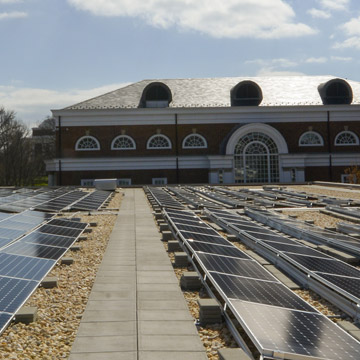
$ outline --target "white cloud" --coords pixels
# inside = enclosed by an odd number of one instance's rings
[[[327,62],[327,58],[323,57],[317,57],[319,58],[311,57],[307,59],[306,58],[305,63],[325,63]]]
[[[175,26],[180,29],[193,30],[218,38],[238,38],[245,37],[269,39],[274,38],[296,37],[306,35],[314,34],[316,31],[306,24],[295,22],[295,13],[291,6],[283,0],[228,0],[222,2],[218,0],[114,0],[68,0],[69,4],[80,10],[86,11],[99,16],[118,16],[138,18],[153,26],[166,29]]]
[[[14,110],[19,118],[26,123],[33,125],[44,119],[47,115],[51,115],[50,109],[58,109],[83,101],[119,88],[127,85],[129,83],[121,83],[119,84],[111,84],[96,88],[84,90],[72,89],[65,91],[59,91],[44,89],[19,87],[13,86],[0,86],[0,107],[4,107],[8,110]]]
[[[340,27],[345,33],[346,34],[350,36],[360,36],[360,17],[356,18],[353,18],[351,19]]]
[[[294,67],[298,65],[298,63],[285,58],[277,58],[273,59],[259,59],[249,60],[244,63],[249,64],[254,64],[262,66],[266,68],[280,67],[285,68]]]
[[[334,49],[344,49],[348,48],[355,49],[360,49],[360,36],[355,36],[347,39],[342,42],[336,42],[333,46]]]
[[[0,20],[8,19],[21,18],[27,17],[27,13],[23,12],[19,12],[15,11],[16,12],[6,12],[0,13]]]
[[[256,76],[301,76],[305,75],[305,74],[301,72],[289,71],[281,71],[275,70],[271,68],[262,68],[257,72]]]
[[[313,18],[318,18],[327,19],[331,17],[331,14],[329,12],[322,10],[313,8],[307,11]]]
[[[334,61],[348,62],[353,60],[353,58],[351,57],[345,57],[335,56],[331,56],[331,60]]]
[[[326,9],[335,11],[340,10],[347,10],[350,0],[319,0],[321,6]]]

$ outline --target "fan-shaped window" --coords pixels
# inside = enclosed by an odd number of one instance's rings
[[[231,106],[256,106],[260,104],[262,100],[262,93],[261,89],[255,82],[249,81],[242,81],[231,90]]]
[[[318,88],[322,100],[325,105],[342,104],[351,104],[353,99],[353,95],[352,90],[349,84],[345,80],[339,79],[333,79],[324,84],[320,84]]]
[[[359,145],[359,140],[358,136],[354,133],[350,131],[343,131],[338,134],[337,135],[335,139],[335,145],[340,146],[346,146]]]
[[[89,151],[100,150],[100,144],[98,140],[95,137],[91,136],[83,136],[77,140],[75,147],[76,150],[83,151]]]
[[[116,137],[115,137],[112,142],[111,147],[112,150],[134,150],[136,149],[136,145],[134,140],[129,136],[125,135],[121,135]]]
[[[151,137],[150,137],[147,143],[147,149],[171,149],[171,142],[169,138],[167,136],[158,134]]]
[[[207,143],[206,139],[202,136],[198,134],[191,134],[187,136],[184,139],[182,143],[182,147],[185,149],[192,148],[207,148]]]
[[[321,135],[316,132],[312,131],[308,131],[301,135],[300,139],[299,140],[299,146],[322,146],[323,144],[323,140],[321,136]]]
[[[158,82],[155,82],[148,85],[143,91],[140,106],[150,108],[159,108],[168,107],[170,102],[172,101],[172,95],[169,87],[162,83]]]

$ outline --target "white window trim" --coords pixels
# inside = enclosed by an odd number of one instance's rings
[[[118,178],[117,181],[117,186],[126,186],[131,185],[131,178]],[[124,182],[125,183],[120,183],[120,182]]]
[[[359,139],[357,135],[354,132],[346,130],[338,133],[335,138],[334,143],[335,146],[354,146],[359,145]],[[354,144],[337,144],[338,137],[345,133],[349,133],[353,135],[356,141]]]
[[[167,183],[167,179],[166,177],[162,177],[160,178],[152,178],[152,185],[166,185]],[[157,184],[156,183],[156,182],[161,182]]]
[[[148,139],[146,148],[150,150],[155,150],[170,149],[172,148],[172,144],[170,139],[166,136],[162,134],[155,134]],[[168,141],[169,145],[170,146],[164,147],[149,147],[149,145],[153,138],[155,138],[156,137],[162,137]]]
[[[111,144],[111,150],[118,150],[122,151],[127,150],[136,150],[136,144],[133,138],[127,135],[119,135],[114,138]],[[114,145],[117,139],[119,139],[120,138],[126,138],[130,140],[132,142],[133,146],[132,148],[115,148]]]
[[[188,135],[183,139],[182,146],[182,148],[185,149],[191,149],[206,148],[208,147],[206,139],[201,135],[196,133],[197,134],[193,133]],[[188,138],[192,136],[196,136],[202,139],[205,145],[203,146],[186,146],[185,144]]]
[[[322,137],[318,132],[312,131],[308,131],[304,133],[300,136],[298,143],[298,146],[301,147],[306,147],[319,146],[323,146],[324,144],[324,142]],[[320,141],[320,144],[301,144],[301,142],[302,138],[308,134],[311,133],[315,134],[319,137]]]
[[[75,148],[76,151],[98,151],[102,148],[100,148],[100,144],[98,140],[94,137],[89,135],[87,135],[79,138],[76,143]],[[91,138],[96,142],[97,146],[97,148],[93,149],[87,148],[89,149],[84,149],[78,148],[79,143],[85,138]]]

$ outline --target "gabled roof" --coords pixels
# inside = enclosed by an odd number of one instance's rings
[[[335,78],[334,76],[270,76],[268,77],[242,77],[191,79],[162,79],[144,80],[80,103],[64,108],[67,110],[102,109],[138,108],[144,88],[152,82],[161,82],[168,86],[172,94],[172,101],[168,106],[172,108],[197,107],[226,107],[230,106],[230,90],[241,81],[250,80],[256,83],[262,89],[263,99],[259,106],[276,106],[323,105],[318,89],[319,85]],[[352,88],[353,94],[353,104],[360,104],[360,83],[346,80]]]

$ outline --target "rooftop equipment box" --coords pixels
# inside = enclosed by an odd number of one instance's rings
[[[116,189],[117,187],[117,179],[95,179],[94,183],[97,190],[108,190],[112,191]]]

